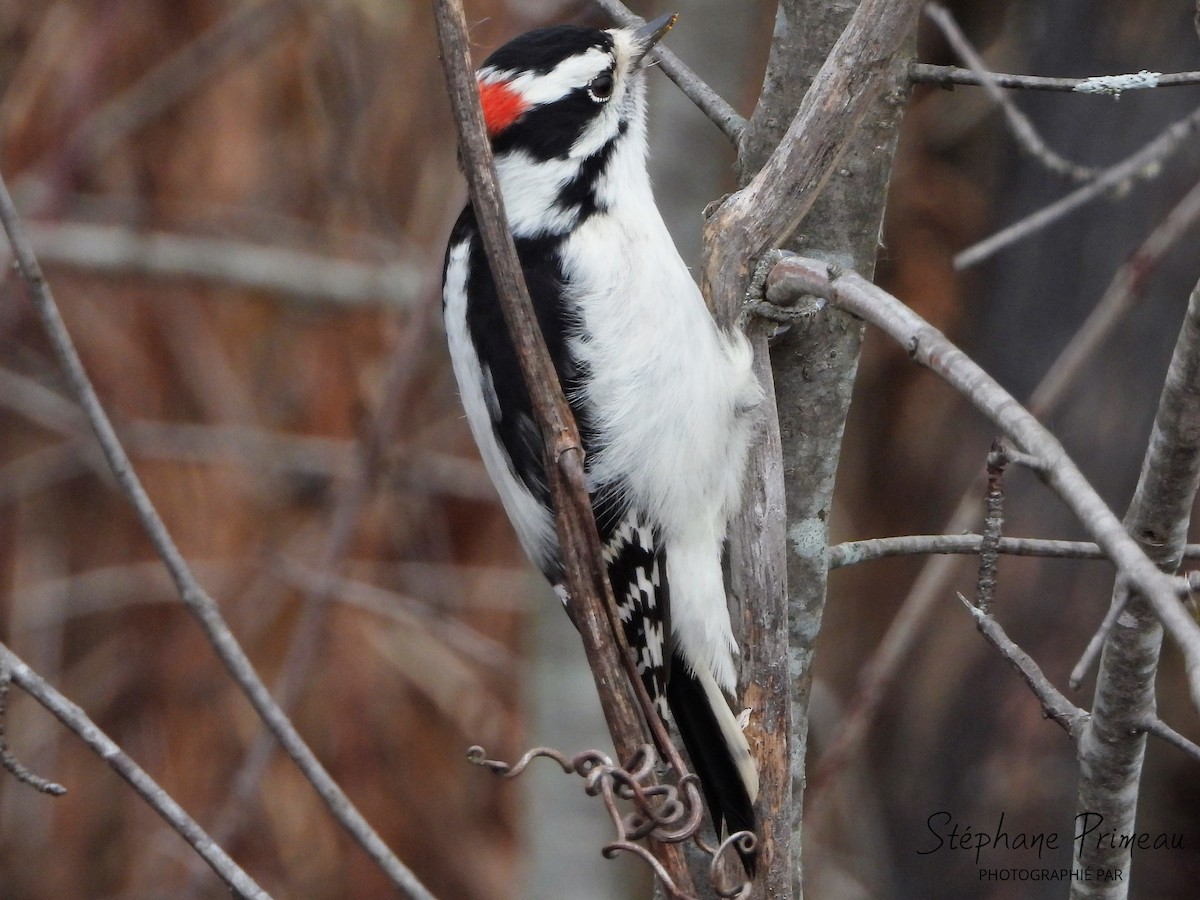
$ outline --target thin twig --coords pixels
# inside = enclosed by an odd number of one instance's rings
[[[985,494],[985,508],[984,527],[979,553],[979,568],[974,606],[985,615],[990,615],[997,584],[998,559],[1004,515],[1003,473],[1008,461],[1001,442],[997,440],[987,458],[987,488]]]
[[[7,658],[0,657],[0,765],[18,780],[39,792],[54,796],[61,796],[67,793],[66,787],[37,775],[25,767],[12,751],[7,741],[6,724],[8,709],[8,699],[12,676]]]
[[[1025,453],[1010,447],[1004,447],[1003,454],[1006,462],[1011,465],[1017,465],[1030,470],[1035,473],[1040,473],[1044,471],[1046,466],[1045,461],[1031,454]]]
[[[223,664],[245,693],[250,702],[344,828],[377,863],[398,888],[421,900],[432,897],[413,874],[390,850],[325,769],[274,700],[224,620],[215,601],[201,588],[150,500],[91,384],[22,226],[4,180],[0,176],[0,218],[16,257],[18,269],[73,393],[93,429],[116,478],[158,554],[170,572],[182,601],[199,623]]]
[[[459,619],[437,615],[431,604],[365,582],[340,576],[329,578],[325,571],[313,568],[300,562],[284,559],[278,573],[285,582],[307,591],[333,591],[331,599],[394,620],[411,631],[424,632],[465,658],[489,669],[491,677],[512,678],[516,673],[517,659],[513,652],[498,641],[469,626]]]
[[[739,144],[747,122],[735,109],[722,98],[672,51],[664,46],[656,46],[652,52],[662,70],[698,108],[707,117],[721,130],[736,148]],[[618,24],[625,27],[642,24],[643,20],[618,0],[591,0],[594,4],[610,15]]]
[[[1187,86],[1200,84],[1200,72],[1158,73],[1145,71],[1127,74],[1095,76],[1084,78],[1066,78],[980,71],[952,66],[913,62],[909,68],[909,78],[912,82],[948,87],[957,85],[980,86],[989,82],[1001,88],[1064,92],[1072,92],[1085,95],[1119,98],[1122,92],[1174,86]]]
[[[0,467],[0,507],[36,494],[78,476],[88,470],[94,455],[96,463],[102,463],[99,453],[89,453],[87,449],[66,441],[56,446],[33,451]]]
[[[978,77],[986,93],[1001,109],[1018,144],[1050,171],[1079,182],[1088,182],[1101,173],[1098,168],[1081,166],[1064,158],[1046,144],[1026,115],[1014,105],[1009,96],[989,78],[985,63],[963,33],[948,10],[939,3],[931,2],[925,7],[925,13],[938,27],[954,50]]]
[[[45,429],[68,435],[76,435],[85,422],[77,406],[57,392],[34,379],[5,367],[0,367],[0,405]]]
[[[1053,686],[1032,658],[1009,638],[997,621],[985,612],[974,607],[966,598],[959,594],[959,598],[971,614],[979,630],[985,637],[1018,672],[1041,703],[1046,716],[1060,725],[1074,740],[1078,741],[1089,719],[1088,713],[1075,705]]]
[[[1200,182],[1197,182],[1169,211],[1114,274],[1098,302],[1044,375],[1028,401],[1029,410],[1040,418],[1044,418],[1061,403],[1068,389],[1078,383],[1086,364],[1095,357],[1101,345],[1113,332],[1124,316],[1145,297],[1152,276],[1166,256],[1200,220]]]
[[[1125,606],[1130,596],[1125,591],[1119,601],[1110,604],[1100,625],[1092,635],[1083,653],[1069,675],[1068,684],[1074,690],[1079,690],[1088,673],[1099,658],[1105,644]]]
[[[4,644],[0,643],[0,668],[10,673],[12,680],[79,737],[159,814],[173,830],[186,840],[238,897],[269,900],[269,895],[227,855],[173,799],[113,741],[90,720],[83,710],[59,693],[32,670]]]
[[[1002,249],[1047,227],[1071,212],[1117,188],[1140,178],[1148,179],[1157,175],[1160,170],[1158,164],[1183,145],[1200,124],[1200,107],[1169,126],[1155,138],[1130,156],[1106,169],[1091,182],[1076,189],[1065,196],[962,251],[954,257],[953,263],[956,270],[968,268],[994,255]]]
[[[1181,750],[1194,759],[1200,762],[1200,746],[1176,731],[1160,719],[1155,716],[1144,719],[1141,725],[1141,730],[1156,737]]]
[[[908,535],[842,542],[829,548],[829,569],[834,569],[892,557],[931,554],[974,555],[979,553],[982,540],[981,534]],[[1087,560],[1103,560],[1108,558],[1095,542],[1028,538],[1001,537],[997,549],[1000,554],[1017,556]],[[1200,544],[1189,544],[1185,549],[1185,558],[1200,559]]]
[[[609,657],[607,646],[619,631],[604,599],[611,599],[583,475],[582,443],[535,317],[506,216],[480,104],[471,58],[467,24],[461,0],[435,0],[434,7],[445,75],[456,122],[470,196],[508,330],[511,335],[544,441],[559,539],[571,600],[568,609],[584,639],[609,725],[620,757],[629,758],[644,742],[629,684],[620,676],[614,677],[611,692],[598,684],[606,671],[615,675],[622,667]]]

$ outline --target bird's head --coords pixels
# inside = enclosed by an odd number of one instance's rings
[[[631,129],[643,129],[644,102],[641,72],[650,50],[675,23],[677,16],[672,13],[637,27],[605,30],[576,26],[557,26],[524,33],[490,54],[477,74],[486,124],[496,155],[519,149],[538,161],[587,158],[598,152]]]

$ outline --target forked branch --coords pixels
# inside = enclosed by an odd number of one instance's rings
[[[1061,498],[1118,568],[1119,573],[1150,605],[1183,654],[1193,701],[1200,708],[1200,628],[1180,603],[1176,582],[1153,564],[1092,487],[1056,439],[1032,415],[964,353],[899,300],[854,273],[833,270],[824,262],[792,256],[776,265],[767,280],[767,299],[785,306],[802,296],[814,295],[873,324],[906,349],[911,357],[944,379],[996,425],[1022,451],[1044,460],[1043,480]]]
[[[226,854],[180,806],[106,734],[97,727],[80,708],[55,690],[4,645],[0,643],[0,670],[69,728],[139,794],[209,865],[237,897],[270,900],[270,896]]]

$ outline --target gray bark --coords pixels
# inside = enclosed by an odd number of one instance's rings
[[[796,326],[771,354],[779,421],[786,502],[789,669],[791,684],[790,811],[793,897],[802,897],[802,818],[813,656],[826,601],[829,519],[837,463],[863,336],[862,324],[851,316],[833,311]],[[873,271],[905,89],[898,71],[850,138],[835,170],[786,248],[822,257],[870,275]],[[760,100],[744,135],[738,167],[743,181],[758,171],[783,135],[801,101],[858,4],[787,0],[780,5],[774,42]]]
[[[1155,680],[1162,639],[1162,625],[1147,603],[1118,581],[1111,602],[1124,605],[1102,654],[1091,719],[1079,743],[1081,769],[1075,834],[1089,832],[1074,843],[1073,868],[1099,867],[1122,870],[1125,877],[1118,881],[1072,881],[1071,897],[1115,900],[1128,896],[1131,850],[1118,836],[1134,834],[1146,739],[1145,724],[1156,715]],[[1149,557],[1165,572],[1176,572],[1182,560],[1192,508],[1200,478],[1200,285],[1192,293],[1161,398],[1139,483],[1124,522]],[[1100,840],[1101,833],[1117,835],[1117,840]]]

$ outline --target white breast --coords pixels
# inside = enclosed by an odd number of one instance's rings
[[[597,484],[622,483],[660,527],[679,536],[699,526],[698,518],[723,536],[725,520],[738,497],[750,427],[745,413],[761,399],[761,391],[751,371],[749,346],[741,335],[730,337],[718,331],[658,212],[643,175],[642,184],[626,182],[619,189],[620,203],[582,223],[561,251],[563,265],[585,337],[571,348],[590,371],[586,392],[604,440],[589,469]],[[608,178],[620,178],[620,161],[615,159]]]

